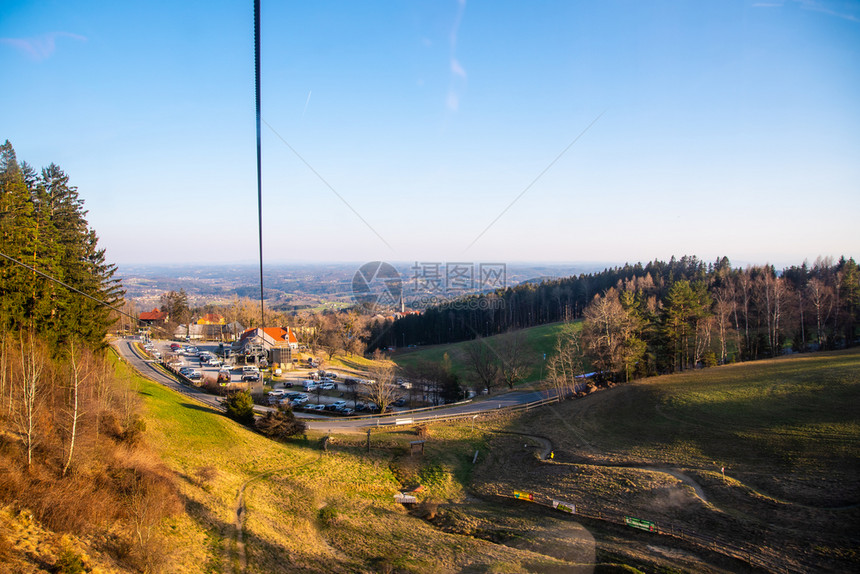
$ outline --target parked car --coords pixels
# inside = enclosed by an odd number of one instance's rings
[[[354,414],[355,411],[351,408],[347,407],[344,408],[337,411],[341,414],[346,416]]]
[[[331,382],[327,382],[322,384],[321,387],[324,390],[332,390],[335,388],[335,384]]]
[[[198,380],[202,379],[202,375],[201,371],[193,370],[185,376],[191,380]]]

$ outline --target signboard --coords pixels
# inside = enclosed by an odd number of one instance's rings
[[[561,511],[573,514],[577,513],[576,512],[574,504],[560,501],[556,500],[552,500],[552,507]]]
[[[625,524],[631,527],[653,532],[657,531],[655,523],[645,520],[632,517],[625,516]]]
[[[520,499],[522,499],[532,501],[534,500],[534,496],[532,493],[528,493],[515,490],[514,490],[513,494],[515,498]]]

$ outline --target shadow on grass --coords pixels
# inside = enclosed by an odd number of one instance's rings
[[[187,403],[181,403],[181,406],[188,409],[201,411],[204,412],[222,415],[224,415],[224,413],[211,407],[203,405]]]
[[[183,497],[187,515],[206,531],[209,542],[209,551],[208,560],[203,570],[208,572],[233,571],[233,567],[238,564],[237,551],[235,546],[236,536],[236,526],[217,517],[205,506],[197,501]],[[265,566],[266,572],[293,572],[297,568],[290,558],[286,548],[262,539],[250,532],[245,528],[243,534],[250,571],[256,569],[251,567],[255,562],[258,568]],[[280,564],[283,569],[272,569],[272,564]]]

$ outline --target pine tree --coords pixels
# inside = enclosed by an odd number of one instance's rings
[[[86,213],[76,188],[69,184],[69,178],[55,163],[43,169],[39,175],[26,162],[19,165],[12,145],[7,141],[0,148],[0,252],[33,268],[29,269],[3,258],[0,268],[0,328],[11,330],[31,328],[54,344],[61,344],[71,336],[78,336],[92,346],[100,346],[111,323],[110,310],[98,301],[114,306],[121,302],[124,293],[118,280],[114,278],[116,267],[105,262],[105,251],[98,247],[98,237],[86,222]],[[50,276],[72,287],[68,288],[39,275],[36,271]],[[74,290],[81,291],[96,301],[83,296]]]
[[[0,252],[19,261],[25,260],[27,248],[35,243],[35,225],[33,217],[33,205],[28,192],[23,172],[18,164],[15,152],[8,139],[0,148]],[[7,330],[18,330],[29,327],[33,304],[32,291],[29,287],[32,280],[30,272],[5,258],[0,259],[0,328]]]

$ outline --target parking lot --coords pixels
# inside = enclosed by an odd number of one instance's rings
[[[315,368],[297,368],[283,373],[266,371],[262,373],[255,367],[235,363],[235,358],[224,356],[224,346],[217,343],[183,343],[167,341],[151,341],[144,344],[146,352],[167,364],[190,380],[198,384],[215,383],[225,387],[244,382],[256,382],[263,376],[265,385],[272,388],[267,397],[270,406],[281,404],[291,406],[295,411],[324,416],[348,416],[354,414],[372,414],[380,412],[374,404],[361,397],[361,391],[363,380],[345,377],[342,373],[321,371]],[[406,403],[404,399],[388,408],[386,412],[395,412],[403,409]]]

